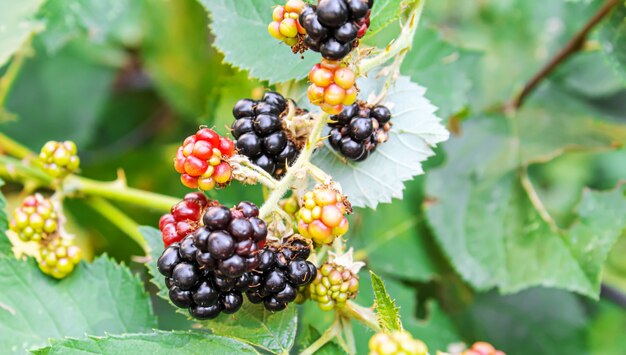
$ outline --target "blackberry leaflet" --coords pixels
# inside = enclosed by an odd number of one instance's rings
[[[257,101],[246,99],[239,100],[233,107],[233,115],[235,119],[231,127],[231,132],[235,140],[235,145],[239,153],[248,157],[252,162],[277,178],[283,175],[287,166],[291,165],[295,160],[299,152],[297,145],[283,130],[281,115],[287,108],[287,100],[277,92],[266,92],[261,100]]]
[[[295,235],[285,240],[282,244],[271,244],[265,247],[260,256],[260,264],[251,274],[251,282],[246,295],[251,303],[263,303],[266,309],[273,312],[285,309],[289,303],[295,301],[299,287],[310,284],[315,278],[317,271],[315,265],[305,260],[310,256],[310,245],[304,238]]]
[[[373,5],[373,0],[319,0],[318,5],[305,7],[300,14],[299,23],[306,31],[305,44],[314,51],[321,53],[324,58],[332,60],[339,60],[348,55],[357,44],[358,39],[364,36],[369,26],[370,9]]]
[[[363,161],[375,150],[378,145],[388,140],[388,132],[391,127],[391,112],[387,107],[380,105],[369,107],[362,103],[356,103],[349,106],[345,106],[342,112],[337,115],[331,116],[332,123],[328,123],[331,128],[329,135],[329,143],[333,148],[347,158],[356,161]]]

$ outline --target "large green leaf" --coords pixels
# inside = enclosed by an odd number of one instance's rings
[[[459,317],[458,321],[469,341],[487,341],[510,355],[545,354],[558,354],[579,355],[588,354],[585,344],[585,328],[587,324],[587,318],[584,307],[575,295],[562,291],[538,288],[525,291],[515,295],[499,296],[495,292],[479,296],[466,313]]]
[[[421,29],[416,32],[413,42],[413,47],[407,54],[401,68],[403,74],[410,76],[413,81],[427,88],[426,96],[439,108],[438,115],[445,119],[461,110],[468,105],[470,100],[469,96],[479,76],[479,60],[481,56],[480,52],[457,47],[443,40],[440,33],[433,29]]]
[[[197,332],[165,332],[160,331],[152,333],[138,334],[110,335],[102,337],[90,337],[86,339],[53,339],[50,346],[34,350],[33,354],[44,355],[57,355],[94,353],[105,354],[150,354],[155,355],[159,354],[168,355],[174,353],[188,353],[193,354],[208,353],[218,355],[241,354],[259,354],[252,347],[229,338]]]
[[[306,77],[311,68],[320,58],[319,54],[311,51],[304,54],[304,59],[298,54],[293,54],[288,46],[268,35],[267,26],[272,20],[272,7],[284,2],[277,0],[250,0],[242,1],[220,0],[199,0],[211,14],[211,29],[215,37],[215,46],[225,55],[225,61],[237,68],[248,71],[252,77],[272,83],[282,82]]]
[[[561,116],[557,113],[552,117],[540,108],[533,108],[527,112],[544,112],[544,116],[522,114],[516,118],[519,127],[512,131],[504,118],[478,120],[463,127],[463,135],[447,144],[448,161],[442,168],[434,171],[427,178],[427,192],[433,201],[427,209],[429,220],[442,247],[461,276],[476,288],[487,289],[496,286],[504,292],[511,292],[537,285],[563,288],[596,298],[599,290],[601,267],[611,247],[626,225],[626,216],[618,211],[626,209],[625,186],[606,192],[585,191],[577,210],[577,221],[564,230],[549,222],[544,212],[536,209],[541,200],[521,186],[524,173],[516,169],[529,161],[543,161],[562,153],[565,148],[594,149],[611,147],[615,133],[624,128],[604,121],[572,116]],[[604,135],[592,131],[600,126]]]
[[[47,140],[74,140],[79,147],[85,145],[95,133],[100,112],[110,95],[110,89],[116,73],[115,68],[95,60],[103,53],[97,48],[83,40],[74,40],[52,56],[48,56],[40,45],[35,46],[37,52],[35,58],[26,61],[7,98],[7,109],[17,115],[19,119],[2,125],[3,132],[34,150],[38,150]]]
[[[0,0],[0,22],[3,26],[0,29],[0,67],[4,66],[9,59],[33,33],[37,32],[43,29],[43,25],[33,18],[38,9],[45,0],[26,0],[22,1],[4,0]]]
[[[364,162],[348,162],[327,144],[317,151],[313,158],[313,162],[332,176],[334,180],[340,183],[344,192],[354,206],[376,208],[377,204],[391,202],[392,198],[402,198],[404,182],[423,172],[421,163],[434,154],[432,149],[436,144],[446,140],[449,134],[434,112],[436,108],[424,97],[425,89],[413,83],[406,76],[400,76],[394,86],[388,90],[384,103],[392,112],[392,126],[388,141],[378,146],[375,152]],[[385,84],[385,78],[376,78],[372,73],[370,77],[358,81],[361,97],[365,99],[380,92]]]
[[[241,309],[234,315],[223,314],[214,320],[198,322],[204,327],[211,330],[214,334],[232,337],[276,353],[286,352],[293,347],[297,326],[297,312],[296,307],[292,305],[283,311],[275,313],[268,312],[262,305],[255,305],[246,301]],[[156,228],[142,227],[141,232],[149,243],[151,250],[151,259],[146,265],[152,277],[151,281],[159,288],[158,295],[169,301],[164,281],[156,266],[156,262],[163,249],[160,233]],[[179,309],[181,313],[189,315],[186,310]]]
[[[106,257],[100,257],[91,264],[83,263],[68,277],[61,281],[57,281],[43,274],[38,268],[34,260],[20,261],[10,256],[0,256],[0,287],[3,291],[0,295],[0,343],[5,351],[22,352],[31,347],[45,345],[49,338],[61,338],[67,336],[80,337],[86,335],[103,335],[107,333],[122,333],[150,331],[156,324],[149,298],[140,279],[133,275],[127,267],[119,265]]]
[[[614,66],[616,71],[622,80],[626,80],[626,3],[621,2],[609,17],[605,24],[602,28],[600,34],[602,43],[602,47],[606,56]]]
[[[8,213],[7,209],[6,200],[0,190],[0,255],[12,255],[12,245],[5,232],[8,230]],[[0,178],[0,188],[5,184]]]
[[[400,19],[402,13],[417,1],[426,1],[424,0],[379,0],[374,2],[374,5],[371,11],[370,17],[371,21],[370,25],[366,34],[366,38],[370,37],[394,22]]]
[[[92,41],[101,43],[108,42],[115,42],[129,46],[136,46],[141,38],[141,14],[144,1],[124,0],[56,0],[54,1],[47,1],[41,9],[39,16],[46,21],[46,29],[40,36],[49,51],[54,52],[58,50],[70,40],[79,36],[86,36]]]

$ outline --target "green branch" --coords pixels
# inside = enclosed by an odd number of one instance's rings
[[[139,231],[139,225],[127,215],[105,199],[97,197],[93,197],[86,199],[86,203],[126,234],[138,244],[139,244],[147,255],[149,250],[149,247],[144,237]]]

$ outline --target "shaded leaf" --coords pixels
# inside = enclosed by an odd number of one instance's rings
[[[85,335],[102,335],[106,333],[121,333],[149,331],[157,325],[147,293],[144,290],[142,282],[125,266],[119,265],[106,257],[100,257],[91,264],[82,262],[70,276],[61,281],[57,281],[43,274],[38,268],[35,260],[19,261],[10,256],[0,256],[0,287],[3,291],[0,295],[0,342],[5,350],[10,349],[14,352],[23,352],[30,347],[46,345],[48,338],[61,338],[66,336],[81,337]]]
[[[393,87],[389,89],[384,104],[388,106],[392,113],[392,126],[388,141],[378,146],[375,152],[364,162],[347,162],[327,144],[318,149],[313,158],[314,163],[332,176],[334,180],[340,183],[344,192],[354,206],[375,208],[380,203],[389,203],[394,198],[402,198],[404,182],[424,172],[420,163],[434,154],[432,149],[436,144],[446,140],[450,133],[441,125],[440,120],[433,112],[437,109],[424,97],[425,89],[413,83],[406,76],[400,76]],[[361,97],[367,98],[380,92],[385,84],[385,78],[375,79],[375,74],[371,74],[371,78],[365,78],[358,81]]]
[[[86,339],[53,339],[50,346],[34,350],[33,354],[46,355],[97,353],[108,354],[139,353],[156,355],[161,354],[166,355],[174,353],[206,353],[209,349],[211,354],[219,355],[238,354],[259,354],[252,347],[229,338],[197,332],[168,332],[158,331],[153,333],[114,335],[109,335],[102,337],[90,337]]]
[[[304,60],[297,54],[293,54],[290,47],[270,36],[267,30],[268,25],[272,20],[272,7],[284,3],[277,0],[252,0],[242,1],[220,0],[199,0],[211,14],[211,29],[216,38],[214,44],[224,55],[225,61],[237,68],[248,71],[251,77],[266,81],[271,84],[306,77],[311,68],[320,59],[319,54],[309,51],[304,54]]]
[[[369,38],[394,22],[399,20],[403,12],[407,10],[412,5],[418,1],[425,1],[423,0],[400,0],[390,1],[380,0],[375,2],[370,15],[371,23],[366,34],[366,38]]]
[[[223,314],[214,320],[197,322],[205,328],[210,329],[214,334],[226,336],[237,339],[276,353],[288,351],[293,346],[297,328],[297,312],[296,307],[292,305],[283,311],[275,313],[268,312],[262,305],[256,305],[246,301],[243,306],[236,314],[230,315]],[[160,231],[150,227],[141,227],[141,232],[146,239],[151,249],[150,253],[151,259],[146,265],[152,277],[151,282],[159,288],[158,295],[170,302],[163,278],[158,271],[156,263],[163,249]],[[188,316],[187,309],[176,309],[180,312]]]
[[[621,2],[613,11],[602,27],[600,33],[602,47],[606,56],[615,68],[616,73],[624,80],[626,80],[626,3]]]
[[[0,67],[7,63],[9,59],[22,45],[32,34],[42,30],[43,26],[40,22],[34,19],[34,16],[44,0],[26,0],[22,1],[2,0],[0,2],[1,13],[0,11],[0,22],[3,26],[0,29]]]
[[[375,298],[376,312],[379,324],[382,329],[388,332],[398,331],[402,329],[402,325],[397,307],[394,302],[386,291],[384,283],[374,272],[370,271],[372,286]]]

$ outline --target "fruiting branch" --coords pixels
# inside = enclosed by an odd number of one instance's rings
[[[533,76],[519,93],[515,97],[512,101],[506,104],[505,111],[513,111],[520,108],[530,93],[547,77],[561,64],[565,62],[568,58],[582,49],[586,39],[593,28],[605,18],[610,13],[612,9],[621,2],[618,0],[607,0],[604,4],[590,19],[565,45],[560,51],[555,54],[550,61]]]

